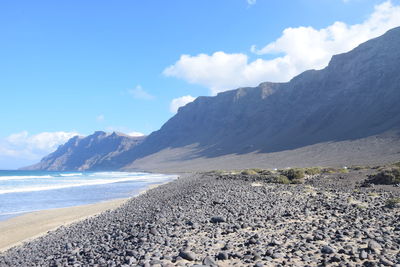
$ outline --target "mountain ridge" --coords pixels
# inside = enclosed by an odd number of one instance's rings
[[[93,134],[85,137],[79,136],[75,136],[70,139],[64,144],[58,147],[58,149],[45,157],[37,164],[22,168],[24,170],[38,170],[61,171],[73,171],[96,170],[103,170],[116,169],[124,167],[111,159],[124,151],[132,148],[142,142],[146,137],[134,137],[121,133],[114,132],[112,133],[108,133],[101,131],[97,131]]]
[[[209,164],[214,159],[228,155],[242,156],[250,154],[265,155],[287,151],[295,151],[299,149],[325,143],[336,143],[360,140],[368,140],[374,137],[391,133],[390,144],[399,136],[400,120],[400,35],[400,26],[378,37],[361,44],[349,52],[333,56],[327,67],[321,70],[308,70],[298,75],[286,83],[277,83],[265,82],[256,87],[246,87],[223,92],[213,97],[200,97],[183,107],[158,130],[152,133],[142,142],[130,148],[123,150],[109,158],[107,167],[118,166],[124,169],[142,169],[148,166],[164,165],[168,168],[168,162],[175,166],[184,160],[190,167],[190,160],[208,159]],[[228,160],[220,165],[227,168],[232,167]],[[195,168],[207,168],[206,161]],[[390,158],[398,152],[390,150]],[[263,162],[267,165],[268,156]],[[289,163],[296,164],[296,159]],[[386,157],[383,150],[381,156]],[[371,141],[365,141],[365,146]]]

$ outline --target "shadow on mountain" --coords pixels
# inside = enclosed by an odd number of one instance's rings
[[[234,166],[235,162],[242,164],[238,158],[246,158],[247,162],[257,162],[260,167],[273,160],[269,155],[274,154],[274,164],[291,160],[290,164],[312,164],[316,162],[331,164],[352,159],[348,157],[380,157],[387,154],[390,159],[398,157],[400,120],[400,27],[391,30],[382,36],[364,43],[347,53],[333,56],[328,66],[321,70],[309,70],[295,77],[289,83],[263,83],[256,87],[241,88],[221,93],[213,97],[200,97],[183,107],[157,131],[145,138],[135,139],[115,134],[96,133],[83,139],[72,139],[30,169],[61,170],[92,170],[143,169],[146,165],[148,170],[153,170],[163,163],[166,167],[172,161],[177,168],[179,162],[197,162],[197,170],[212,165],[213,161],[220,163],[214,166]],[[313,161],[305,161],[304,156],[316,159]],[[330,160],[323,161],[323,156]],[[199,162],[205,158],[209,161]]]
[[[289,150],[324,142],[338,142],[348,140],[355,140],[395,130],[395,136],[400,125],[400,50],[398,45],[400,41],[400,28],[394,28],[382,36],[362,44],[350,52],[334,56],[324,70],[312,70],[304,72],[287,83],[263,83],[253,88],[242,88],[221,93],[214,97],[200,97],[184,107],[159,130],[153,133],[140,145],[133,150],[127,152],[127,158],[141,158],[169,148],[178,148],[196,144],[196,153],[190,156],[212,158],[229,154],[268,153]]]

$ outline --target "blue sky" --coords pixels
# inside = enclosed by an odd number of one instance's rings
[[[0,91],[2,96],[0,100],[0,169],[16,168],[36,161],[76,133],[86,135],[98,130],[148,134],[157,129],[172,116],[177,107],[201,95],[213,95],[219,92],[241,86],[254,86],[263,81],[286,81],[307,68],[324,68],[332,54],[348,51],[360,43],[383,33],[390,28],[400,25],[399,1],[357,0],[251,0],[211,0],[191,1],[187,0],[107,1],[17,1],[5,0],[0,2]]]

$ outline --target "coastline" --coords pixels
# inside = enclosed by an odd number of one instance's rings
[[[400,263],[399,242],[400,226],[398,222],[398,206],[387,207],[388,200],[400,199],[400,188],[389,185],[361,186],[376,169],[357,169],[344,172],[323,173],[305,178],[304,183],[287,184],[271,182],[262,175],[216,171],[190,174],[148,191],[132,198],[120,207],[72,224],[67,227],[59,227],[43,236],[0,254],[0,266],[201,266],[323,266],[342,262],[348,265],[371,266],[380,263],[388,267]]]
[[[171,180],[166,182],[154,184],[150,184],[145,188],[133,196],[126,198],[115,199],[89,204],[60,208],[43,210],[31,212],[10,218],[0,222],[0,254],[11,248],[16,247],[40,237],[46,235],[49,231],[53,231],[62,226],[64,227],[100,214],[106,211],[113,210],[121,206],[129,200],[144,194],[149,190],[170,182],[176,179]]]

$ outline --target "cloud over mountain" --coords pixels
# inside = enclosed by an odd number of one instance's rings
[[[189,103],[194,101],[195,99],[196,98],[189,95],[185,95],[187,96],[181,96],[183,97],[176,98],[172,100],[170,106],[170,110],[172,113],[176,113],[180,107],[184,106]]]
[[[45,155],[56,150],[58,146],[64,143],[71,138],[79,134],[75,132],[44,132],[32,135],[25,131],[12,134],[0,140],[0,160],[5,164],[15,161],[15,159],[18,159],[18,165],[12,165],[12,167],[20,167],[21,161],[25,163],[30,163],[36,161]],[[11,166],[11,163],[6,166]],[[6,165],[4,167],[0,166],[0,168],[4,168]]]
[[[214,95],[222,91],[245,86],[255,86],[264,81],[285,82],[302,72],[309,69],[321,69],[327,65],[332,55],[349,51],[365,41],[378,36],[390,29],[400,25],[400,5],[395,5],[390,0],[376,6],[372,14],[360,24],[349,25],[343,22],[335,22],[326,28],[318,29],[311,27],[286,28],[278,39],[258,49],[254,44],[251,48],[252,52],[260,57],[251,61],[248,55],[241,53],[228,53],[221,51],[216,52],[210,55],[202,53],[197,55],[183,55],[172,65],[166,68],[163,72],[165,76],[180,78],[190,83],[202,85],[210,89],[210,93]],[[272,59],[263,59],[262,55],[269,55],[280,54]]]

